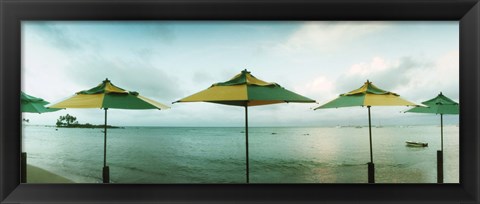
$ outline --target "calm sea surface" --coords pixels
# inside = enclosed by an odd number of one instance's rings
[[[215,128],[197,127],[126,127],[122,129],[108,129],[107,163],[110,167],[112,183],[245,183],[245,135],[243,127],[221,127]],[[249,127],[250,183],[367,183],[367,162],[369,162],[369,150],[368,127],[359,128],[349,127],[313,127],[303,128],[279,127],[271,128]],[[28,155],[28,163],[45,169],[80,183],[101,183],[103,161],[103,134],[100,129],[60,128],[39,126],[23,126],[24,148]],[[372,128],[374,161],[376,169],[376,183],[436,183],[436,151],[440,149],[440,126],[424,126]],[[444,171],[445,183],[459,183],[459,126],[445,126],[444,131]],[[429,146],[425,148],[412,148],[405,145],[406,140],[428,142]]]

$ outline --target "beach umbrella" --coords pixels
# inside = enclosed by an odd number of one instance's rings
[[[174,102],[208,102],[221,104],[225,105],[240,106],[245,108],[245,119],[246,165],[246,182],[249,183],[249,174],[248,131],[248,107],[253,106],[266,105],[271,104],[295,102],[300,103],[312,103],[316,101],[300,95],[286,89],[276,83],[266,82],[257,78],[250,74],[250,72],[245,69],[228,81],[213,84],[209,88]]]
[[[108,79],[108,78],[101,83],[99,85],[88,90],[83,90],[64,100],[49,106],[52,108],[97,108],[104,109],[104,120],[105,118],[104,127],[104,156],[103,179],[104,184],[109,182],[109,168],[106,163],[106,152],[107,130],[107,109],[158,109],[160,110],[169,108],[168,106],[142,96],[138,92],[130,91],[120,88],[112,84]]]
[[[416,104],[401,98],[398,94],[380,89],[367,80],[364,85],[359,88],[354,90],[347,93],[342,94],[337,98],[329,102],[314,109],[314,110],[330,108],[352,107],[356,106],[367,107],[368,111],[369,131],[370,153],[370,161],[368,164],[368,179],[369,183],[375,183],[374,168],[373,157],[372,142],[371,123],[371,119],[370,108],[373,106],[415,106]]]
[[[40,113],[51,112],[56,111],[61,109],[51,108],[47,108],[44,106],[50,103],[44,100],[45,99],[35,97],[27,94],[22,91],[21,92],[21,112],[36,113]]]
[[[415,107],[404,112],[421,113],[436,114],[440,115],[441,137],[441,150],[437,151],[437,183],[443,183],[443,114],[458,115],[459,113],[459,105],[460,104],[445,96],[441,93],[437,96],[429,100],[422,102],[426,107]]]
[[[443,152],[443,115],[445,114],[458,115],[459,113],[459,103],[456,102],[449,98],[445,96],[444,96],[441,91],[440,94],[434,98],[430,99],[421,103],[425,105],[425,107],[415,107],[404,112],[419,113],[423,113],[436,114],[440,115],[441,129],[441,149]]]
[[[49,104],[49,102],[44,100],[44,99],[32,96],[27,94],[22,91],[21,92],[20,98],[21,104],[21,112],[26,113],[43,113],[57,111],[61,109],[51,108],[46,108],[45,105]],[[21,155],[21,181],[22,183],[26,183],[26,161],[27,157],[26,152],[22,152]],[[23,148],[23,139],[22,141],[22,150]]]

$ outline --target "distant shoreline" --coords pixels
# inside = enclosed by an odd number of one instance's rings
[[[105,128],[105,125],[99,125],[83,124],[73,124],[75,125],[63,126],[54,126],[52,127],[61,128]],[[122,128],[122,129],[125,127],[121,127],[108,125],[107,124],[107,128],[113,129],[118,128]]]

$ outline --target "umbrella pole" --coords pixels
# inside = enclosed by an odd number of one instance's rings
[[[249,183],[249,160],[248,143],[248,107],[246,104],[245,109],[245,125],[246,141],[246,183]]]
[[[370,152],[370,161],[368,164],[368,183],[375,183],[375,172],[373,160],[372,140],[371,125],[371,115],[370,110],[371,106],[367,106],[368,110],[369,128],[369,134]]]
[[[104,159],[103,176],[103,183],[109,183],[110,179],[109,178],[109,168],[106,164],[106,159],[107,137],[107,112],[108,108],[104,108],[105,112],[104,130]]]
[[[440,114],[441,118],[440,116],[441,120],[441,150],[443,153],[443,114]]]
[[[370,152],[370,162],[373,163],[373,158],[372,143],[371,125],[371,119],[370,106],[367,106],[368,110],[369,127],[369,136]]]
[[[105,118],[104,125],[104,168],[106,165],[106,149],[107,133],[107,108],[103,109],[105,110],[105,115],[104,120]]]

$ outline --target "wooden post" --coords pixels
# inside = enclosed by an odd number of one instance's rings
[[[108,183],[110,182],[109,171],[109,166],[104,166],[102,172],[103,183]]]
[[[441,150],[437,151],[437,183],[443,183],[443,151],[439,151]]]
[[[22,152],[21,155],[21,181],[19,182],[23,183],[27,183],[27,154],[26,152]]]
[[[375,170],[374,163],[370,162],[368,164],[368,183],[375,183]]]

